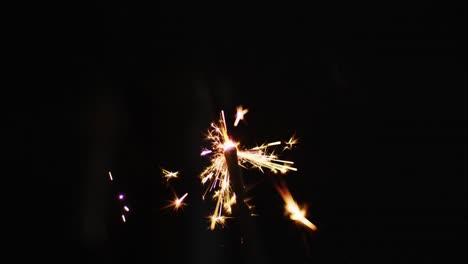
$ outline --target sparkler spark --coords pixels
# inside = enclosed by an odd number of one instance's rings
[[[175,209],[176,208],[178,208],[182,206],[183,205],[185,205],[185,203],[183,203],[183,201],[188,194],[189,193],[185,193],[181,198],[177,198],[174,202]]]
[[[243,109],[243,107],[242,106],[238,106],[237,109],[236,118],[234,124],[235,128],[238,125],[239,121],[244,119],[245,114],[248,113],[248,109]]]
[[[298,143],[298,140],[294,134],[287,142],[285,142],[286,145],[283,149],[283,150],[292,149],[294,145]]]
[[[178,171],[174,172],[169,171],[163,168],[161,168],[163,175],[163,177],[166,181],[167,182],[172,179],[178,178],[179,177],[178,174],[179,172]]]
[[[171,207],[176,211],[184,206],[188,205],[184,202],[183,203],[184,199],[188,196],[188,193],[186,193],[181,197],[179,198],[174,192],[174,199],[166,206],[163,208],[167,208]]]
[[[281,185],[277,184],[275,186],[280,195],[285,203],[285,212],[290,215],[289,216],[291,220],[296,221],[300,223],[314,231],[317,230],[317,227],[305,217],[306,213],[306,208],[300,208],[292,196],[289,190],[283,182]]]

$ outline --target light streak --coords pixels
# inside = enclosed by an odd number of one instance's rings
[[[287,215],[288,213],[291,220],[298,222],[302,224],[315,232],[317,229],[316,225],[315,225],[306,218],[306,208],[304,207],[301,208],[296,202],[290,192],[286,185],[285,185],[283,181],[281,184],[275,184],[275,186],[277,190],[282,198],[285,204],[285,212]]]

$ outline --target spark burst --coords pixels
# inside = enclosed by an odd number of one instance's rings
[[[245,205],[247,201],[241,196],[242,201],[237,201],[238,197],[242,193],[235,194],[232,179],[228,167],[228,159],[227,155],[231,155],[235,149],[237,164],[234,166],[239,166],[245,169],[257,169],[263,173],[268,170],[276,174],[285,174],[290,171],[297,171],[297,169],[292,161],[280,159],[276,153],[274,148],[283,145],[283,151],[292,149],[294,145],[298,143],[298,139],[294,135],[287,141],[276,141],[249,148],[244,148],[240,143],[235,141],[230,137],[224,113],[222,110],[218,121],[212,123],[206,134],[206,140],[210,142],[210,147],[202,150],[200,156],[210,156],[210,163],[199,175],[202,185],[206,186],[206,190],[202,196],[203,200],[209,195],[216,203],[213,213],[209,216],[210,222],[210,229],[213,230],[218,225],[223,227],[232,213],[232,206],[237,203]],[[286,213],[290,214],[291,219],[300,223],[315,231],[318,228],[305,217],[306,209],[298,206],[283,181],[281,185],[275,184],[278,191],[285,203]],[[174,192],[174,199],[163,208],[171,207],[176,210],[185,205],[184,200],[189,193],[185,193],[180,199]],[[238,106],[234,126],[238,125],[248,111],[241,106]],[[162,168],[162,175],[166,182],[170,180],[178,177],[178,172],[172,172]]]
[[[169,171],[163,168],[161,168],[163,175],[163,177],[168,183],[171,179],[175,179],[179,177],[178,174],[179,172],[178,171],[174,172]]]

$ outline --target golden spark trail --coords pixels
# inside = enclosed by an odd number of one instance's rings
[[[291,220],[296,221],[302,224],[312,230],[315,231],[317,230],[317,227],[305,217],[306,213],[306,209],[304,208],[300,208],[292,196],[289,190],[283,182],[281,185],[277,184],[274,185],[285,203],[285,212],[290,215],[289,216]]]

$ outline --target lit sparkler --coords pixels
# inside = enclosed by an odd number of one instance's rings
[[[232,207],[235,203],[239,206],[242,217],[253,215],[248,208],[252,208],[246,204],[245,193],[240,168],[248,169],[254,168],[259,170],[264,173],[266,169],[276,174],[279,173],[284,174],[290,171],[297,171],[292,161],[280,159],[273,148],[283,145],[283,151],[292,149],[294,145],[298,143],[298,139],[294,135],[287,141],[278,141],[267,143],[251,148],[245,148],[231,138],[228,132],[225,116],[222,110],[218,122],[213,122],[207,132],[206,138],[210,143],[210,147],[202,150],[200,156],[210,156],[210,163],[199,175],[202,185],[207,185],[206,190],[202,196],[204,200],[208,194],[216,202],[213,212],[209,217],[211,223],[210,228],[212,231],[217,225],[224,226],[227,219],[232,213]],[[313,230],[318,228],[305,218],[306,208],[300,208],[295,202],[285,184],[277,185],[277,189],[286,204],[285,208],[290,215],[290,218],[303,224]],[[174,193],[174,199],[164,208],[171,207],[175,210],[186,204],[183,201],[189,193],[186,193],[180,198]],[[249,111],[241,106],[238,106],[234,126],[238,125],[239,121],[244,119],[244,115]],[[166,182],[174,178],[178,178],[178,172],[172,172],[162,168],[162,175]]]
[[[211,148],[203,150],[201,156],[211,155],[210,165],[205,168],[200,175],[202,184],[207,184],[208,186],[203,196],[203,200],[209,191],[212,193],[212,198],[216,201],[216,205],[212,215],[210,228],[214,229],[217,223],[224,223],[225,219],[225,215],[230,215],[232,211],[231,207],[236,201],[236,192],[233,187],[231,176],[228,167],[226,154],[232,149],[236,149],[237,155],[238,165],[244,168],[256,168],[263,172],[266,168],[275,173],[279,172],[283,174],[289,171],[297,171],[297,168],[293,167],[294,162],[281,159],[270,149],[283,143],[279,141],[264,144],[249,149],[241,147],[239,143],[232,140],[229,135],[223,110],[221,111],[220,118],[217,123],[212,123],[207,135],[207,139],[211,144]],[[235,126],[248,110],[238,106],[238,111]],[[286,146],[284,149],[289,149],[298,142],[293,136],[289,141],[285,142]]]

